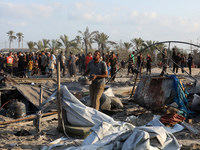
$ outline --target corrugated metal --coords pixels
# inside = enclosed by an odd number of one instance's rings
[[[151,77],[145,77],[141,79],[141,80],[138,84],[135,92],[134,99],[136,102],[142,106],[149,108],[154,108],[162,106],[164,104],[169,104],[173,102],[174,100],[175,93],[172,86],[173,79],[165,78],[152,79]]]
[[[40,91],[40,89],[41,88],[32,86],[24,85],[16,85],[15,88],[29,101],[35,106],[38,108],[39,108]],[[44,101],[48,98],[50,97],[54,90],[44,90],[43,88],[43,92],[42,99]]]

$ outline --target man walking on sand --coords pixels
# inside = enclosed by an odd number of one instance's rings
[[[105,62],[100,60],[101,56],[100,51],[96,50],[93,56],[93,60],[92,60],[89,62],[85,73],[83,74],[84,76],[89,74],[90,72],[90,77],[92,81],[92,83],[89,88],[90,92],[91,107],[97,109],[95,110],[99,110],[100,103],[100,99],[104,90],[105,86],[105,78],[109,77],[108,76],[108,73],[106,64]]]

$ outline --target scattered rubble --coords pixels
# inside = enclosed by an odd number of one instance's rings
[[[125,145],[134,146],[134,143],[127,143],[127,139],[134,141],[135,137],[141,137],[142,141],[146,139],[140,135],[144,134],[151,137],[152,135],[145,133],[149,131],[157,135],[156,140],[160,140],[158,136],[166,137],[164,133],[171,132],[166,136],[175,142],[172,145],[179,149],[181,143],[183,150],[191,147],[195,149],[199,149],[200,137],[200,120],[197,113],[199,112],[199,100],[195,100],[199,94],[189,96],[188,104],[184,103],[187,109],[193,111],[193,114],[187,114],[187,116],[181,116],[180,106],[174,100],[176,94],[173,88],[173,80],[166,77],[161,78],[157,77],[147,77],[143,76],[138,82],[136,90],[133,99],[130,98],[134,77],[129,80],[111,83],[106,87],[101,100],[102,112],[97,111],[82,104],[82,102],[88,106],[90,101],[88,97],[89,93],[88,84],[70,80],[65,80],[62,85],[67,85],[68,91],[61,95],[68,98],[64,102],[62,98],[62,114],[65,132],[72,138],[67,138],[61,137],[65,134],[57,132],[57,106],[55,94],[56,86],[55,79],[44,79],[43,81],[37,78],[29,79],[17,79],[9,77],[3,78],[0,83],[1,88],[0,113],[0,142],[0,149],[6,147],[12,149],[55,149],[75,149],[78,147],[92,148],[86,145],[87,142],[90,146],[99,147],[93,143],[104,143],[100,140],[107,140],[111,142],[106,144],[100,145],[105,148],[112,146],[115,148],[127,149]],[[35,129],[35,120],[37,111],[42,109],[41,126],[42,133],[37,136]],[[23,104],[23,113],[10,111],[12,103],[8,101],[16,102],[22,108]],[[155,146],[162,149],[164,143],[155,143],[153,136],[150,142],[150,146]],[[43,89],[42,97],[43,101],[42,107],[39,103],[41,86]],[[94,136],[98,131],[98,136],[103,135],[99,140]],[[73,102],[74,97],[81,101]],[[104,139],[104,136],[107,136],[113,140]],[[51,101],[45,102],[51,96]],[[81,98],[88,98],[85,102]],[[124,126],[128,130],[124,131]],[[181,80],[187,80],[181,77]],[[112,128],[113,132],[109,132]],[[81,139],[86,137],[86,140]],[[118,136],[112,137],[116,134]],[[53,140],[58,139],[57,142]],[[27,145],[24,141],[27,141]]]

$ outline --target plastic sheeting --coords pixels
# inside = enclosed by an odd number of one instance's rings
[[[157,126],[162,126],[166,131],[170,133],[174,133],[182,131],[184,128],[182,125],[178,124],[174,125],[176,126],[171,127],[167,127],[162,123],[161,123],[159,119],[160,119],[160,116],[155,116],[153,117],[155,118],[146,125]]]
[[[72,94],[70,92],[67,88],[66,86],[62,86],[60,90],[61,96],[62,102],[61,100],[62,106],[65,109],[67,117],[69,123],[75,126],[86,127],[90,127],[103,122],[104,121],[113,124],[119,123],[115,121],[111,117],[101,112],[96,110],[93,108],[85,106],[82,102],[81,102]],[[50,101],[54,99],[56,99],[56,94],[57,92],[55,91],[50,98],[49,98],[42,103],[43,105]]]
[[[66,111],[68,120],[72,125],[77,126],[93,126],[91,129],[91,133],[83,142],[82,146],[76,147],[70,147],[65,150],[86,150],[90,149],[94,150],[113,149],[119,149],[126,150],[131,149],[135,150],[142,149],[156,150],[161,149],[167,150],[168,149],[172,150],[176,150],[180,149],[180,146],[175,138],[172,134],[167,132],[163,127],[135,127],[131,124],[126,122],[121,122],[115,121],[110,117],[92,108],[86,106],[79,101],[74,95],[70,93],[66,86],[61,87],[61,92],[62,106]],[[51,100],[56,98],[56,93],[53,93],[53,95],[43,103],[45,103]]]
[[[147,127],[145,126],[133,128],[132,130],[120,130],[119,126],[116,128],[108,123],[104,123],[100,126],[95,126],[92,131],[93,131],[83,142],[82,146],[76,147],[72,147],[65,149],[68,150],[86,150],[90,149],[95,150],[111,150],[115,149],[130,150],[139,150],[143,149],[148,150],[157,150],[161,149],[166,150],[179,150],[180,146],[177,141],[173,135],[173,134],[169,133],[162,127]],[[94,142],[93,138],[94,139],[100,138],[98,137],[102,138],[95,142]],[[114,133],[109,130],[113,130],[114,128]],[[102,134],[102,133],[106,133],[107,134]],[[92,142],[89,141],[91,140]]]

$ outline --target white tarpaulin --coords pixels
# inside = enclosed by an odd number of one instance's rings
[[[167,132],[163,127],[145,127],[147,126],[139,127],[135,127],[131,124],[126,122],[121,122],[115,121],[110,117],[92,108],[86,106],[79,101],[74,95],[70,93],[66,86],[61,87],[61,92],[62,106],[66,111],[67,116],[68,120],[72,125],[77,126],[93,126],[91,129],[92,133],[84,140],[82,146],[78,147],[71,147],[66,150],[85,150],[92,149],[90,150],[117,149],[127,150],[131,149],[135,150],[142,149],[146,149],[153,150],[162,149],[166,150],[168,149],[172,150],[176,150],[180,149],[180,146],[175,138],[172,134]],[[55,92],[51,97],[42,103],[45,103],[52,99],[56,98]]]
[[[184,128],[183,126],[179,124],[175,124],[175,126],[171,127],[167,127],[162,123],[160,122],[160,118],[162,117],[158,116],[155,115],[153,120],[148,123],[147,125],[156,126],[161,126],[166,130],[168,131],[166,132],[173,133],[174,133],[182,131]]]

